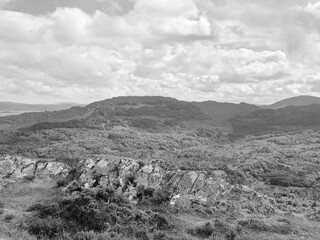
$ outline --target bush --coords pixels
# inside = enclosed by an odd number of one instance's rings
[[[121,195],[117,194],[114,189],[110,188],[98,188],[84,189],[76,195],[66,196],[61,196],[53,200],[36,204],[32,206],[27,210],[32,213],[27,218],[25,226],[26,230],[31,234],[36,236],[41,239],[56,237],[62,234],[71,234],[72,238],[77,232],[77,239],[113,239],[110,235],[126,237],[130,237],[135,236],[135,238],[145,240],[149,239],[147,228],[150,231],[164,231],[172,229],[172,225],[170,225],[165,216],[149,211],[144,211],[140,210],[135,206],[130,204],[128,200]],[[104,233],[110,234],[106,238]],[[147,189],[147,195],[150,195]]]
[[[172,228],[172,226],[168,223],[167,219],[163,216],[158,214],[156,214],[152,216],[150,220],[157,230],[168,230]]]
[[[1,200],[0,203],[0,214],[3,214],[4,213],[4,209],[5,205]]]
[[[155,189],[151,187],[148,187],[144,189],[143,196],[151,198],[151,196],[152,198],[155,191]]]
[[[163,231],[155,231],[153,234],[153,239],[156,240],[164,240],[168,239],[165,232]]]
[[[28,176],[24,176],[23,179],[27,181],[31,181],[30,182],[34,180],[35,179],[35,175],[26,175]]]
[[[153,195],[150,199],[150,202],[156,205],[160,205],[166,203],[170,201],[170,193],[162,189],[158,189],[154,191]]]
[[[149,240],[149,238],[146,232],[147,231],[142,230],[141,231],[137,231],[135,234],[135,237],[139,240]]]
[[[27,231],[31,234],[36,236],[40,239],[47,238],[51,239],[62,236],[63,232],[63,224],[61,220],[56,218],[48,217],[43,219],[38,217],[34,217],[30,219],[29,218],[29,222],[27,222]]]
[[[4,202],[0,201],[0,209],[3,209],[5,206]]]
[[[244,227],[251,230],[258,232],[269,232],[281,234],[290,234],[292,231],[291,225],[286,223],[286,221],[284,224],[278,223],[280,224],[271,224],[265,223],[265,222],[260,220],[250,219],[251,220],[240,221],[239,224]]]
[[[68,181],[66,178],[61,178],[63,179],[58,179],[56,183],[57,187],[60,187],[58,188],[62,187],[67,186],[69,182]]]
[[[7,214],[4,216],[4,220],[5,222],[9,222],[16,216],[14,214]]]
[[[211,223],[209,222],[201,226],[195,227],[194,229],[190,229],[189,228],[188,233],[196,237],[207,238],[211,236],[214,230],[214,229]]]

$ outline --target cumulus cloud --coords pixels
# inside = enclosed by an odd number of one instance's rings
[[[0,7],[8,10],[0,10],[0,94],[3,100],[14,100],[18,96],[21,101],[72,101],[87,102],[119,95],[160,95],[176,97],[187,100],[256,101],[260,96],[261,102],[300,93],[316,93],[319,89],[317,81],[319,65],[320,41],[320,2],[314,1],[307,2],[300,0],[269,1],[229,0],[135,0],[95,0],[91,2],[70,0],[66,1],[50,1],[44,0],[33,8],[28,8],[22,0],[0,0]]]

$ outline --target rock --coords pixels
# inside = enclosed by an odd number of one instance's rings
[[[193,189],[194,185],[195,182],[199,175],[199,174],[193,171],[187,173],[186,172],[180,181],[179,180],[178,186],[181,192],[187,193],[192,191],[191,190]]]
[[[177,194],[171,199],[170,204],[173,207],[177,208],[186,209],[191,208],[193,204],[204,206],[207,204],[207,199],[203,197],[199,196],[189,195],[185,195]]]
[[[68,173],[71,168],[68,166],[62,163],[58,162],[49,162],[46,166],[46,167],[41,170],[37,170],[36,174],[37,176],[53,178],[58,176],[65,177]]]
[[[96,164],[96,163],[93,159],[89,158],[85,160],[83,165],[88,169],[92,169]]]
[[[39,161],[35,159],[25,158],[21,156],[17,155],[6,155],[4,156],[0,156],[0,178],[6,178],[10,182],[16,182],[23,181],[26,177],[35,176],[38,178],[44,178],[48,179],[58,177],[63,177],[67,175],[70,169],[70,167],[62,163],[58,162],[45,162]]]
[[[105,187],[107,187],[110,183],[108,176],[102,176],[100,179],[99,184],[100,182],[100,186]]]
[[[102,174],[107,174],[111,172],[115,172],[118,171],[119,163],[120,165],[120,160],[118,159],[114,160],[106,159],[101,159],[94,167],[94,169],[97,173]]]
[[[30,176],[34,174],[36,164],[34,163],[29,164],[26,168],[25,166],[21,171],[22,174],[26,176]]]
[[[138,186],[148,186],[149,184],[149,177],[153,170],[153,166],[151,165],[146,165],[140,169],[137,174],[137,178]]]

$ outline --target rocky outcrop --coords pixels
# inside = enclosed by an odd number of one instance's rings
[[[27,158],[17,155],[5,155],[0,157],[0,189],[7,183],[13,183],[29,179],[33,179],[37,178],[42,179],[50,179],[58,177],[63,177],[67,175],[70,169],[70,167],[62,163],[58,162],[47,162],[29,158]]]
[[[138,198],[138,190],[140,187],[147,188],[151,188],[155,190],[164,190],[170,194],[170,205],[177,208],[189,208],[195,206],[201,206],[213,209],[219,208],[229,212],[233,211],[235,212],[252,213],[273,214],[274,210],[268,197],[259,195],[253,190],[247,186],[236,184],[232,184],[228,182],[228,174],[224,171],[220,170],[206,171],[184,171],[177,169],[167,169],[157,161],[152,161],[148,163],[143,163],[133,159],[125,158],[109,157],[111,158],[88,159],[80,163],[78,169],[79,177],[62,190],[68,192],[76,191],[80,188],[85,188],[104,187],[111,186],[129,198],[132,202],[136,202]]]

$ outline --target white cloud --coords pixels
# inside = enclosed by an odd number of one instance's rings
[[[0,11],[0,94],[3,100],[17,96],[32,101],[39,99],[54,101],[75,101],[86,102],[119,95],[162,95],[191,100],[254,101],[264,95],[263,101],[294,94],[315,92],[320,90],[316,73],[319,68],[320,38],[319,3],[312,1],[308,4],[301,0],[268,1],[228,0],[173,0],[138,0],[133,2],[134,6],[126,6],[128,0],[114,0],[108,4],[114,8],[111,12],[102,10],[88,13],[87,9],[78,7],[60,7],[53,11],[35,15],[12,11]]]

